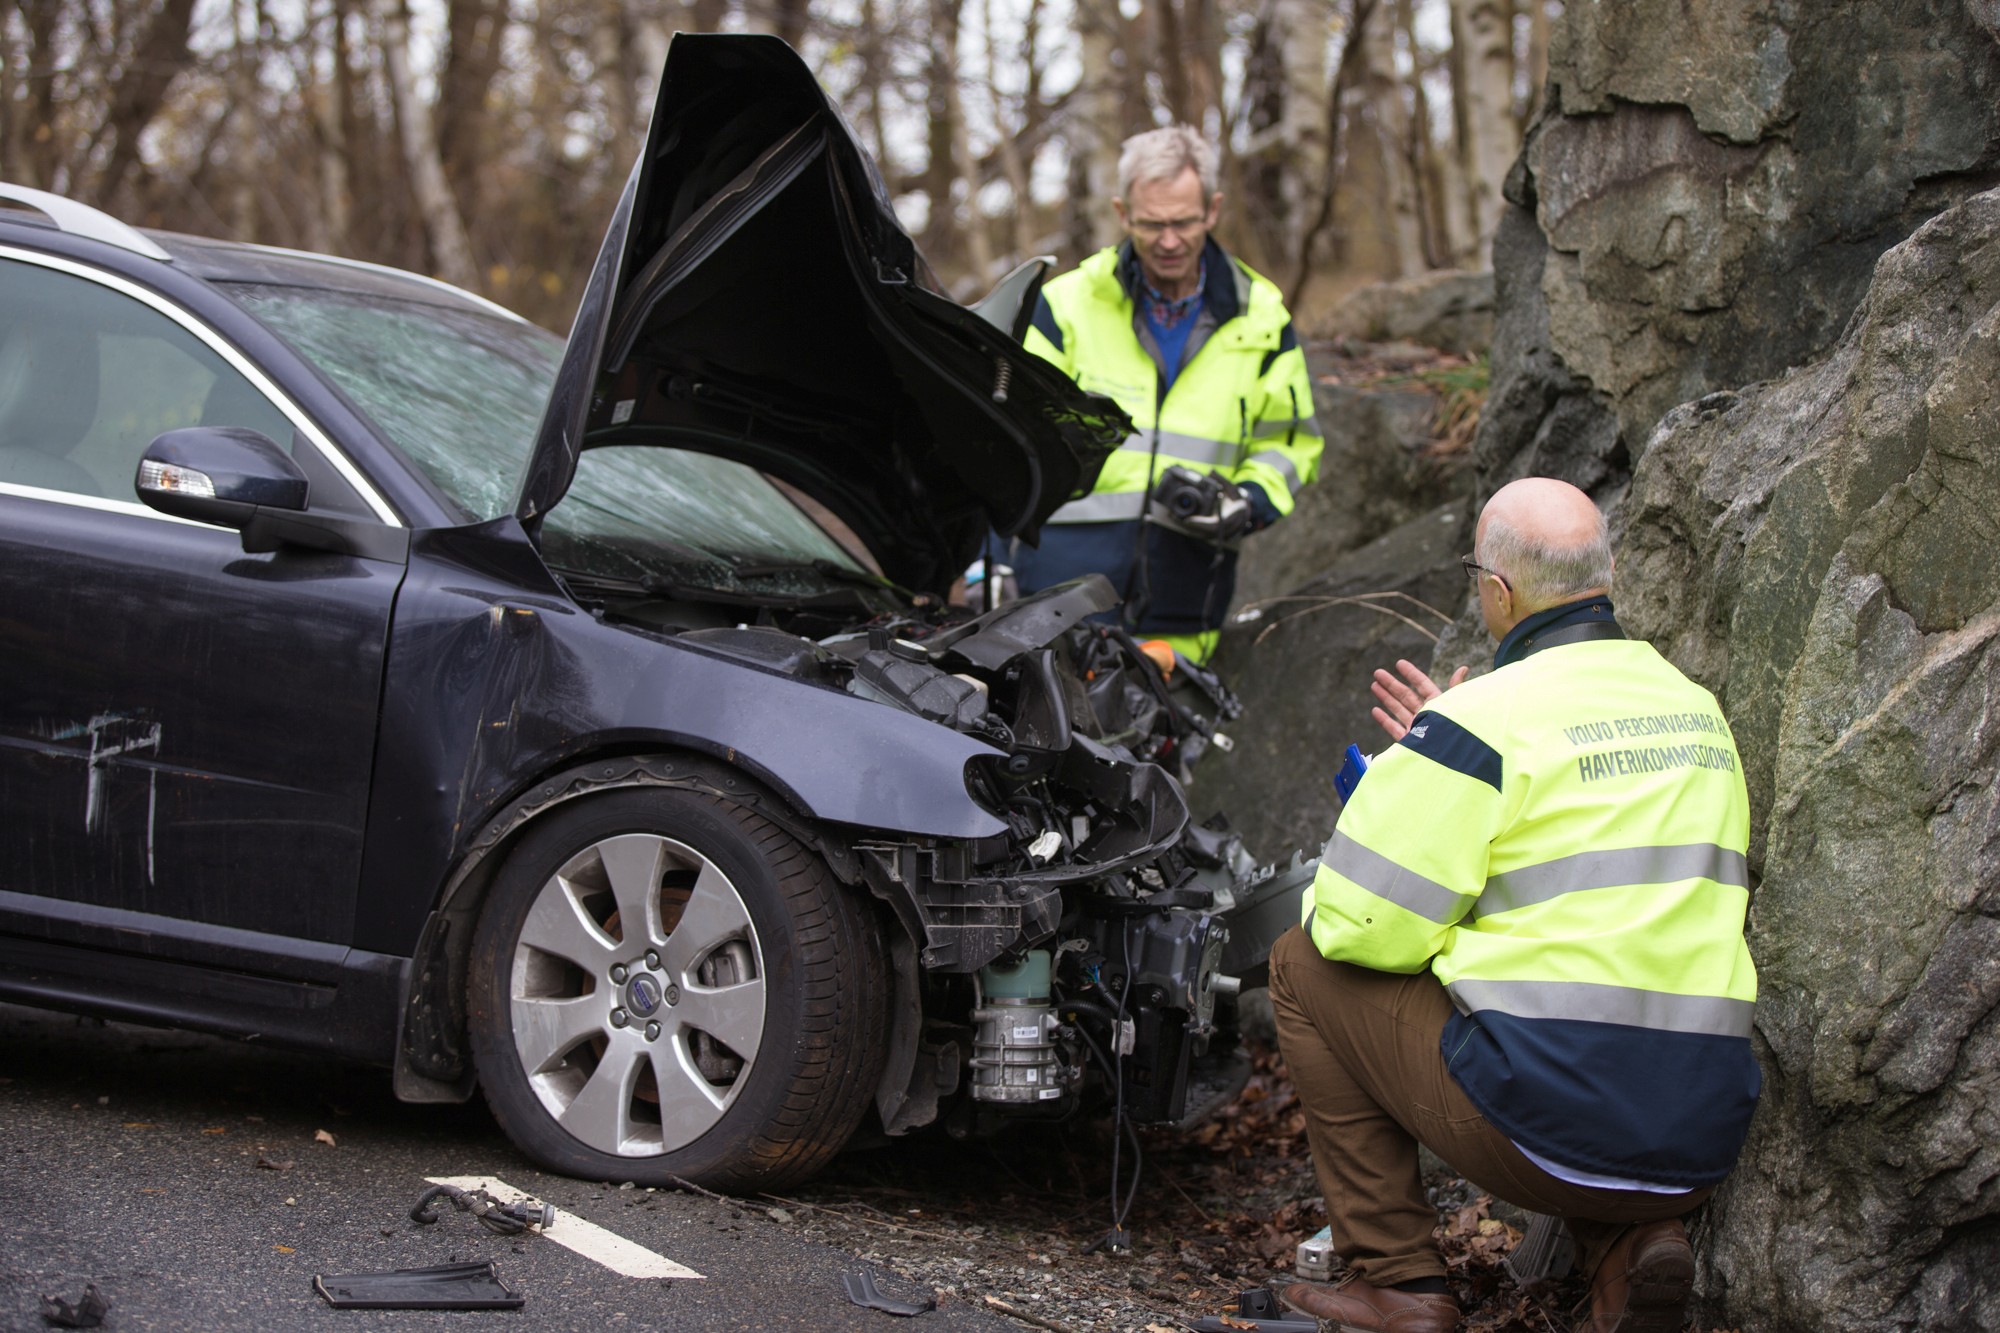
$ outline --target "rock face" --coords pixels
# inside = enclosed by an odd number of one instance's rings
[[[1443,397],[1415,376],[1446,359],[1414,343],[1372,344],[1357,333],[1308,345],[1318,418],[1327,442],[1318,482],[1301,493],[1292,516],[1246,543],[1239,563],[1234,622],[1225,632],[1214,664],[1244,697],[1245,714],[1227,728],[1237,748],[1205,756],[1190,798],[1196,818],[1225,810],[1259,859],[1283,861],[1296,849],[1316,853],[1330,833],[1339,807],[1330,781],[1349,742],[1374,753],[1387,741],[1369,717],[1368,674],[1400,656],[1425,662],[1464,598],[1465,581],[1455,558],[1470,548],[1469,501],[1474,479],[1463,454],[1440,458],[1435,448]],[[1384,320],[1405,335],[1439,336],[1437,294],[1420,282],[1414,285],[1424,315]],[[1448,274],[1447,288],[1476,295],[1483,275]],[[1383,290],[1410,290],[1411,284],[1383,284]]]
[[[1383,363],[1376,347],[1355,348],[1358,356],[1341,356],[1326,344],[1310,344],[1307,351],[1314,374],[1315,409],[1326,443],[1318,482],[1300,493],[1293,515],[1245,542],[1239,563],[1235,604],[1238,608],[1292,592],[1324,576],[1344,556],[1437,505],[1444,497],[1469,495],[1473,479],[1462,458],[1441,460],[1430,453],[1441,403],[1439,394],[1401,375],[1370,383],[1368,374],[1356,375],[1357,362],[1379,377]],[[1421,357],[1430,355],[1414,345],[1409,350]]]
[[[1492,343],[1495,303],[1494,275],[1489,271],[1472,272],[1439,270],[1396,281],[1370,284],[1348,294],[1330,313],[1320,334],[1378,343],[1405,342],[1455,353],[1485,352]]]
[[[1481,495],[1522,474],[1563,476],[1615,506],[1620,618],[1720,696],[1744,756],[1753,809],[1751,946],[1763,979],[1757,1019],[1766,1090],[1741,1167],[1707,1208],[1699,1242],[1709,1323],[1759,1332],[2000,1329],[2000,729],[2000,198],[2000,16],[1991,0],[1806,0],[1771,6],[1695,0],[1568,6],[1551,59],[1550,96],[1508,184],[1513,208],[1495,244],[1497,314],[1492,383],[1475,452]],[[1478,655],[1477,633],[1464,617],[1440,642],[1434,673]]]
[[[1751,947],[1762,977],[1757,1026],[1766,1089],[1741,1166],[1700,1216],[1703,1325],[1769,1333],[2000,1330],[2000,524],[2000,8],[1990,0],[1801,0],[1750,6],[1715,0],[1569,5],[1551,59],[1551,95],[1508,185],[1513,207],[1496,241],[1493,375],[1474,452],[1479,497],[1522,474],[1564,476],[1613,507],[1621,619],[1720,696],[1743,753],[1753,809]],[[1324,596],[1406,591],[1457,617],[1437,641],[1352,602],[1333,601],[1255,642],[1265,625],[1230,630],[1220,660],[1250,704],[1236,752],[1205,765],[1193,795],[1198,813],[1226,807],[1264,857],[1323,838],[1335,808],[1326,780],[1349,740],[1374,748],[1365,673],[1396,653],[1429,652],[1435,675],[1490,653],[1450,560],[1469,541],[1469,514],[1449,506],[1337,561],[1337,545],[1274,572]]]
[[[1763,386],[1706,396],[1672,410],[1650,439],[1617,515],[1621,619],[1721,697],[1743,753],[1754,813],[1751,947],[1762,977],[1757,1019],[1767,1084],[1742,1165],[1710,1206],[1702,1255],[1714,1320],[1766,1332],[2000,1329],[2000,732],[2000,189],[1942,213],[1884,256],[1845,336],[1826,360]]]
[[[1495,245],[1499,308],[1494,391],[1481,439],[1481,465],[1496,482],[1532,472],[1569,477],[1599,494],[1622,481],[1656,421],[1675,404],[1780,374],[1827,351],[1866,290],[1877,257],[1946,206],[2000,182],[2000,14],[1989,0],[1805,0],[1766,7],[1727,0],[1635,0],[1625,5],[1569,5],[1551,52],[1549,106],[1533,126],[1507,191],[1517,210]]]

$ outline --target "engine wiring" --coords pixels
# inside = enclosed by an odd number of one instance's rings
[[[1088,1001],[1063,1000],[1058,1007],[1076,1014],[1088,1013],[1105,1018],[1111,1026],[1113,1055],[1109,1057],[1080,1023],[1073,1025],[1076,1033],[1111,1082],[1114,1094],[1110,1195],[1112,1227],[1085,1251],[1123,1253],[1131,1249],[1131,1236],[1126,1224],[1137,1195],[1144,1167],[1143,1150],[1135,1126],[1125,1112],[1123,1068],[1125,1044],[1120,1038],[1125,1024],[1131,984],[1130,947],[1130,921],[1120,926],[1121,970],[1120,992],[1115,999],[1097,976],[1093,966],[1086,981],[1112,1006],[1109,1010]],[[1133,1176],[1120,1198],[1121,1148],[1124,1139],[1130,1140]]]

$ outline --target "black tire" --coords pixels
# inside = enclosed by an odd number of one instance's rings
[[[880,930],[866,904],[836,882],[820,859],[771,822],[734,803],[674,787],[623,790],[577,800],[529,831],[501,869],[475,931],[469,977],[469,1038],[486,1099],[502,1128],[524,1153],[548,1169],[585,1178],[665,1185],[676,1176],[721,1190],[771,1189],[810,1175],[840,1150],[866,1113],[883,1066],[890,981]],[[642,932],[627,929],[630,912],[653,912]]]

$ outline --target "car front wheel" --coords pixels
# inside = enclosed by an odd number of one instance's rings
[[[588,1178],[666,1184],[679,1177],[719,1188],[771,1188],[810,1174],[840,1149],[863,1117],[882,1067],[889,982],[880,933],[865,905],[833,880],[823,861],[775,825],[743,807],[695,791],[650,787],[583,798],[530,831],[502,868],[475,933],[470,976],[470,1037],[482,1087],[499,1124],[525,1153],[550,1169]]]

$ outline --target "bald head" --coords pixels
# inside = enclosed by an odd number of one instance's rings
[[[1475,560],[1500,577],[1504,587],[1480,588],[1488,625],[1497,636],[1534,612],[1589,596],[1608,593],[1613,570],[1606,522],[1594,503],[1581,489],[1562,481],[1539,477],[1516,480],[1497,491],[1482,510],[1475,535]]]

